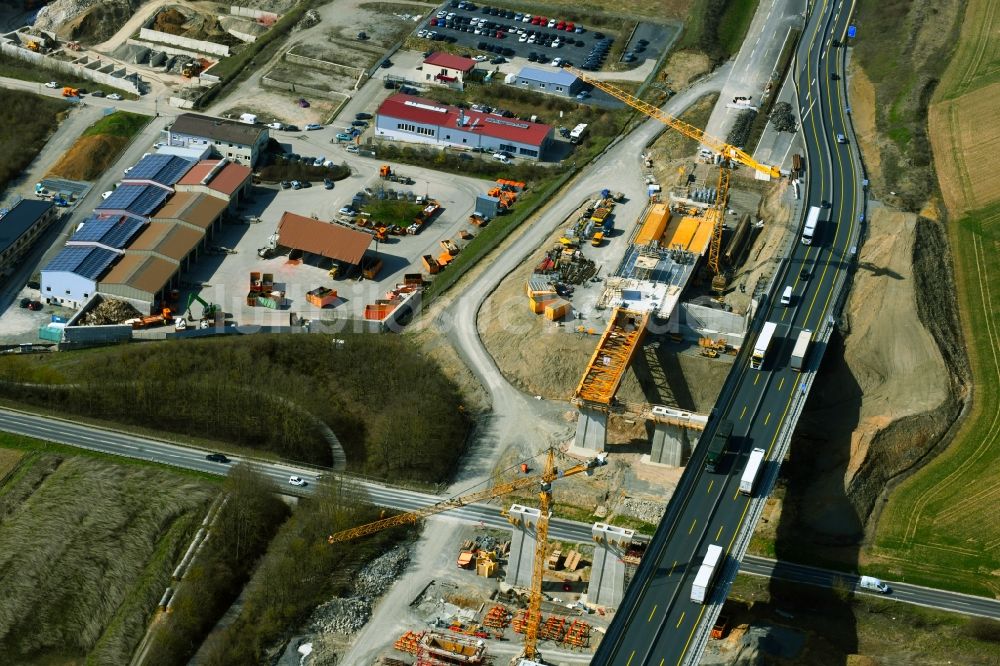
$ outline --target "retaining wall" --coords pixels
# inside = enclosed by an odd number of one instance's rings
[[[0,51],[4,54],[27,62],[38,67],[52,70],[72,76],[89,80],[133,94],[142,94],[138,84],[142,79],[137,71],[131,72],[126,68],[118,64],[83,56],[71,62],[55,59],[20,47],[8,41],[0,41]]]

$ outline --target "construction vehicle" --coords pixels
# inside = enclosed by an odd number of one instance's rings
[[[440,240],[440,244],[444,251],[453,256],[459,255],[460,250],[459,246],[452,240],[448,239]]]
[[[202,70],[202,63],[197,60],[193,60],[184,65],[181,74],[186,78],[190,78],[199,74]]]
[[[551,448],[547,452],[545,465],[541,474],[525,477],[518,477],[511,481],[500,483],[485,490],[458,497],[453,497],[415,511],[386,518],[335,533],[328,537],[328,543],[333,544],[355,539],[375,533],[387,528],[416,523],[421,519],[483,500],[493,499],[523,488],[538,484],[538,491],[540,515],[535,526],[536,540],[528,607],[523,656],[532,661],[538,656],[537,645],[541,613],[542,583],[546,562],[548,523],[552,505],[551,485],[554,480],[582,473],[592,475],[597,468],[607,464],[607,453],[601,453],[596,457],[563,470],[558,469],[555,464],[555,450]]]
[[[732,165],[741,164],[752,168],[772,178],[777,178],[781,176],[780,168],[756,161],[751,155],[733,145],[707,134],[703,131],[626,92],[601,80],[592,78],[582,71],[569,66],[567,69],[583,81],[590,84],[643,113],[707,147],[709,155],[713,153],[721,156],[716,201],[706,214],[713,223],[713,232],[709,248],[708,265],[713,274],[712,289],[720,293],[726,287],[726,279],[720,268],[720,259],[725,207],[728,197],[728,191]]]
[[[62,97],[79,97],[79,90],[72,87],[67,86],[62,88]]]
[[[728,628],[729,620],[728,616],[720,615],[713,626],[709,637],[716,640],[723,639]]]
[[[164,308],[160,314],[129,320],[133,329],[141,329],[149,327],[162,325],[172,321],[172,311],[168,308]]]
[[[29,40],[25,46],[30,50],[36,52],[40,52],[40,46],[38,42],[33,40]]]
[[[603,241],[604,235],[604,231],[597,231],[591,239],[591,245],[595,247],[601,246]]]
[[[191,293],[188,297],[185,309],[185,313],[193,320],[191,313],[191,305],[195,301],[202,305],[203,309],[202,318],[207,319],[214,317],[220,310],[219,306],[207,302],[196,293]]]
[[[379,177],[382,179],[388,179],[392,172],[390,165],[381,165],[379,168]]]

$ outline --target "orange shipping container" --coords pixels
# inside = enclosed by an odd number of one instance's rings
[[[651,206],[640,231],[636,238],[635,243],[639,245],[644,245],[654,241],[659,241],[663,235],[670,217],[669,209],[666,204],[655,204]]]
[[[559,299],[551,301],[545,305],[544,311],[545,317],[549,320],[555,321],[563,319],[570,312],[570,303],[562,299]]]
[[[529,298],[529,309],[535,314],[542,314],[545,310],[547,305],[553,302],[553,295],[546,295],[542,294],[535,298]]]

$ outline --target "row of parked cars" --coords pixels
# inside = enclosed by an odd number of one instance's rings
[[[584,26],[578,26],[571,21],[519,12],[496,7],[484,6],[480,10],[483,14],[538,26],[542,26],[576,34],[581,34],[585,32]],[[476,6],[471,3],[452,0],[451,7],[470,11],[475,11]]]

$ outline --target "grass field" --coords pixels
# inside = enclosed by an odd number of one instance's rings
[[[5,663],[32,664],[71,663],[126,663],[145,630],[145,625],[169,581],[173,564],[217,489],[215,485],[149,467],[122,465],[93,457],[56,455],[43,452],[44,447],[21,446],[24,439],[3,435],[0,446],[16,445],[21,459],[0,486],[0,587],[0,654],[5,655]],[[9,460],[6,447],[0,460]]]
[[[678,132],[666,129],[655,141],[652,147],[657,158],[663,161],[671,161],[676,159],[689,158],[694,155],[698,148],[698,142],[685,136]],[[696,127],[704,127],[707,123],[718,97],[718,93],[711,93],[700,98],[681,115],[680,119]]]
[[[423,206],[408,201],[392,200],[374,200],[364,206],[364,210],[371,214],[371,219],[387,224],[405,228],[412,224],[417,214],[422,210]]]
[[[575,21],[589,28],[593,26],[605,27],[616,22],[620,22],[622,17],[628,16],[661,22],[665,20],[684,20],[693,6],[704,0],[622,0],[612,5],[605,0],[546,0],[542,2],[535,2],[520,0],[500,0],[489,6],[503,7],[517,11]]]
[[[931,109],[931,137],[939,163],[937,170],[951,218],[947,228],[955,265],[956,284],[973,379],[972,405],[958,433],[945,451],[893,492],[879,522],[871,555],[878,568],[888,576],[912,582],[934,584],[990,596],[1000,594],[1000,372],[1000,262],[997,251],[1000,240],[1000,193],[996,168],[985,168],[962,151],[978,151],[975,142],[1000,135],[1000,116],[980,103],[979,95],[988,100],[1000,86],[996,64],[1000,38],[995,30],[1000,0],[971,0],[967,6],[960,45],[942,78]],[[970,198],[955,193],[965,188],[956,184],[955,159],[971,159],[966,174],[979,207],[966,213]],[[940,121],[952,117],[956,123]]]
[[[70,149],[66,151],[51,169],[48,175],[75,180],[91,181],[95,179],[105,172],[115,161],[120,153],[135,134],[139,132],[151,118],[142,114],[119,111],[102,118],[86,130]]]
[[[759,4],[759,0],[730,0],[721,18],[718,30],[718,37],[720,45],[727,54],[734,54],[738,52],[746,35],[748,29]]]
[[[4,190],[12,180],[16,179],[42,149],[49,137],[56,129],[62,117],[67,111],[69,104],[62,100],[49,98],[24,91],[6,89],[0,111],[0,151],[5,157],[0,163],[0,191]]]
[[[1000,93],[1000,33],[997,29],[1000,0],[970,0],[956,52],[935,93],[929,113],[929,125],[940,187],[947,207],[953,217],[988,206],[1000,199],[1000,117],[996,112]]]

